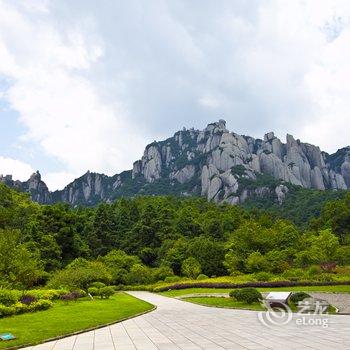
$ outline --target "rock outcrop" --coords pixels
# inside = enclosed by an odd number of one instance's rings
[[[21,191],[29,193],[31,196],[32,200],[42,204],[48,204],[52,203],[52,196],[45,183],[41,180],[41,176],[39,170],[31,175],[28,181],[23,182],[16,180],[15,182],[10,174],[5,176],[0,175],[0,182],[4,183],[10,187],[16,188]]]
[[[350,146],[343,148],[331,155],[321,151],[319,147],[297,140],[291,135],[287,135],[285,144],[272,133],[266,133],[262,140],[228,131],[224,119],[208,125],[204,130],[184,129],[164,141],[154,142],[147,146],[141,159],[134,162],[132,170],[110,177],[105,175],[89,172],[65,187],[65,189],[50,194],[46,186],[41,180],[39,173],[34,174],[26,183],[14,182],[10,176],[0,177],[0,181],[31,193],[33,199],[42,203],[62,201],[75,205],[80,204],[91,205],[101,201],[110,201],[124,195],[171,193],[180,195],[199,194],[211,201],[238,204],[252,197],[270,197],[280,204],[284,201],[292,185],[321,190],[330,189],[350,189]]]

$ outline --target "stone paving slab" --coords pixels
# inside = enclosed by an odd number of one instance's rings
[[[333,348],[350,349],[350,316],[340,315],[323,316],[329,323],[328,329],[318,325],[297,325],[297,316],[293,315],[292,320],[286,325],[271,325],[267,322],[268,326],[261,323],[258,318],[259,313],[254,311],[210,308],[147,292],[129,292],[134,296],[158,306],[155,311],[103,328],[32,347],[26,349],[35,350],[154,350],[173,350],[177,349],[188,350],[197,350],[201,349],[212,350],[226,349],[237,350],[247,349],[254,350],[268,349],[289,350],[313,349],[328,350]],[[306,316],[306,320],[312,319],[316,322],[315,316]],[[266,312],[261,315],[266,316]]]

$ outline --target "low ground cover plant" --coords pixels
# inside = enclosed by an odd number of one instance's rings
[[[16,290],[0,289],[0,318],[20,314],[39,311],[46,310],[52,307],[55,300],[57,300],[68,294],[66,290],[34,290],[22,291]],[[83,296],[80,292],[76,292],[76,298]],[[75,292],[70,292],[72,294]]]

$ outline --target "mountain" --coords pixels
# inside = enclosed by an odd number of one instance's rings
[[[29,180],[22,182],[18,180],[13,180],[11,175],[5,175],[7,176],[0,175],[0,182],[1,182],[10,187],[15,188],[23,192],[28,192],[31,196],[32,200],[38,202],[42,204],[48,204],[52,203],[52,196],[46,184],[41,180],[41,176],[38,170],[30,176]]]
[[[277,203],[282,203],[290,191],[295,187],[320,190],[346,190],[350,188],[350,146],[343,148],[331,155],[321,151],[319,147],[297,140],[291,135],[287,135],[285,144],[272,133],[266,133],[263,140],[227,131],[224,119],[208,125],[204,130],[184,129],[175,133],[173,137],[147,145],[141,159],[134,162],[133,169],[112,176],[96,173],[88,172],[68,185],[62,190],[50,193],[37,171],[27,182],[13,181],[11,176],[1,176],[0,181],[8,185],[30,193],[34,201],[42,203],[66,202],[75,205],[93,205],[101,201],[110,202],[122,196],[131,196],[142,194],[203,195],[210,201],[238,204],[253,198],[268,198]]]

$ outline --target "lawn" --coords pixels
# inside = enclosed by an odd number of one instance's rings
[[[231,298],[219,297],[189,297],[191,298],[187,298],[183,299],[183,300],[202,305],[209,306],[226,308],[243,309],[258,311],[260,311],[267,310],[260,303],[246,304],[248,303],[240,302],[236,301]]]
[[[10,332],[16,336],[16,340],[4,342],[0,342],[0,349],[4,349],[15,346],[20,346],[39,343],[51,338],[63,335],[67,335],[71,333],[109,323],[115,322],[126,318],[152,309],[153,305],[121,292],[108,299],[98,299],[92,300],[83,299],[67,304],[61,301],[55,302],[54,306],[49,310],[13,316],[11,317],[0,319],[0,333]]]
[[[188,297],[182,299],[182,300],[205,306],[224,308],[239,309],[258,311],[262,311],[267,310],[261,303],[248,304],[244,302],[240,302],[236,301],[232,298],[224,297]],[[328,313],[332,314],[336,314],[336,308],[331,305],[328,310]],[[290,302],[289,306],[293,312],[297,312],[298,310],[294,304]]]
[[[303,286],[289,287],[267,288],[257,288],[260,292],[281,291],[294,291],[315,292],[319,292],[342,293],[350,293],[350,285],[337,285],[335,286]],[[205,293],[228,293],[234,288],[189,288],[187,289],[171,290],[164,292],[159,293],[165,296],[174,297],[192,294]]]

